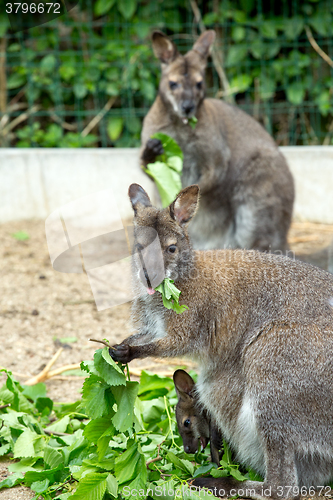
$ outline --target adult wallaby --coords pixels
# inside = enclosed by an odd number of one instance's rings
[[[207,411],[200,404],[196,389],[195,383],[191,376],[184,370],[179,369],[174,372],[173,378],[178,399],[175,411],[178,429],[183,441],[184,449],[186,453],[196,453],[198,449],[198,441],[200,441],[203,450],[210,440],[211,461],[220,464],[220,456],[219,451],[222,447],[222,438],[219,430],[212,420]]]
[[[126,364],[135,358],[185,356],[197,359],[201,372],[196,386],[200,402],[209,412],[225,438],[237,454],[236,458],[262,475],[265,482],[245,481],[239,485],[229,478],[196,478],[193,484],[206,486],[226,495],[235,495],[235,484],[251,498],[293,498],[298,496],[300,488],[319,487],[333,480],[333,276],[311,265],[282,256],[243,250],[193,251],[186,227],[198,208],[199,186],[190,186],[182,190],[172,204],[163,210],[153,207],[147,194],[140,185],[132,184],[128,191],[134,211],[134,245],[143,258],[134,260],[134,278],[139,296],[133,302],[133,318],[137,326],[137,332],[109,351],[114,359]],[[181,293],[181,301],[190,308],[180,315],[164,307],[160,293],[153,290],[162,279],[155,268],[156,252],[150,252],[152,231],[158,235],[166,276],[174,280]]]
[[[188,53],[180,55],[174,43],[160,31],[153,31],[152,40],[154,53],[161,60],[162,72],[158,95],[144,120],[141,139],[142,144],[141,161],[143,165],[154,162],[163,149],[161,142],[150,137],[157,132],[162,132],[174,138],[180,146],[184,155],[182,181],[183,187],[197,183],[201,192],[201,201],[198,213],[189,231],[195,248],[205,249],[214,248],[251,248],[263,251],[284,251],[287,246],[287,233],[290,225],[294,198],[294,186],[292,177],[284,157],[279,151],[274,141],[258,122],[241,110],[220,100],[205,98],[205,69],[210,48],[215,38],[215,31],[209,30],[202,34]],[[194,116],[198,119],[195,128],[191,127],[189,121]]]

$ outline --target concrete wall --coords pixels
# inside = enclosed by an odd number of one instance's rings
[[[132,210],[127,195],[128,185],[133,182],[141,184],[154,200],[154,186],[148,177],[139,169],[138,149],[5,149],[0,149],[0,222],[23,219],[40,218],[44,219],[52,212],[61,206],[77,198],[109,188],[113,189],[121,217],[125,219],[132,217]],[[333,146],[310,146],[308,147],[285,147],[281,148],[287,159],[295,180],[296,188],[295,219],[333,224]]]

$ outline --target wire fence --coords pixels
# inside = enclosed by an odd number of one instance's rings
[[[216,29],[217,35],[213,60],[210,60],[207,75],[207,95],[232,101],[260,121],[280,145],[311,144],[333,144],[333,3],[329,0],[283,0],[279,2],[259,0],[210,1],[180,0],[139,1],[135,0],[80,0],[75,8],[48,23],[18,32],[13,32],[4,11],[0,15],[0,146],[33,147],[80,147],[89,146],[112,147],[130,147],[139,145],[142,121],[157,94],[159,75],[159,63],[154,57],[150,42],[150,34],[153,29],[161,29],[170,36],[182,52],[188,50],[203,29]]]

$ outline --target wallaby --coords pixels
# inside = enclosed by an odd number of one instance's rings
[[[133,279],[139,296],[133,302],[133,319],[138,332],[109,350],[112,358],[125,364],[136,358],[190,356],[198,361],[200,370],[197,387],[200,403],[210,414],[241,463],[255,470],[264,477],[264,482],[246,480],[240,484],[229,478],[200,478],[193,481],[194,485],[216,488],[219,496],[235,495],[235,487],[247,492],[239,495],[258,499],[266,497],[285,499],[311,492],[333,480],[333,275],[308,264],[282,256],[245,250],[226,250],[192,251],[187,226],[197,210],[199,189],[197,185],[186,187],[166,209],[154,208],[142,186],[131,184],[129,194],[134,211],[134,248],[141,253],[142,260],[134,259]],[[174,281],[181,294],[181,302],[190,308],[181,314],[163,306],[161,294],[153,289],[162,281],[155,268],[156,252],[150,255],[151,237],[146,237],[152,231],[157,233],[164,262],[164,275]]]
[[[183,187],[196,183],[200,186],[201,200],[198,213],[189,231],[195,248],[201,249],[220,248],[238,248],[257,249],[261,251],[285,251],[287,247],[287,235],[291,220],[294,197],[293,179],[285,159],[270,136],[257,121],[238,108],[218,99],[205,98],[205,70],[210,48],[215,38],[215,32],[210,29],[201,35],[191,50],[182,56],[172,41],[159,30],[152,33],[152,43],[155,56],[161,60],[162,73],[157,97],[144,120],[141,138],[141,164],[145,166],[155,161],[157,156],[164,151],[160,140],[150,138],[155,133],[162,132],[174,138],[180,146],[184,155],[182,182]],[[192,128],[189,121],[193,117],[197,118],[196,127]]]
[[[209,415],[207,411],[200,404],[196,389],[195,383],[192,377],[184,370],[179,369],[174,372],[173,378],[178,399],[175,411],[178,429],[183,441],[184,449],[186,453],[196,453],[198,449],[198,441],[200,441],[203,450],[210,440],[211,461],[220,464],[220,456],[219,451],[222,447],[222,438],[218,428]]]

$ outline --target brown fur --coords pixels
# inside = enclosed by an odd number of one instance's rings
[[[153,227],[159,237],[166,275],[174,279],[176,285],[181,291],[181,302],[190,308],[181,314],[164,308],[160,294],[147,295],[147,284],[140,279],[140,268],[134,266],[134,280],[141,295],[133,304],[133,318],[138,331],[111,351],[113,358],[126,363],[135,358],[181,356],[189,356],[198,360],[201,370],[197,385],[197,391],[201,405],[212,415],[222,434],[237,454],[236,458],[265,477],[264,482],[248,481],[241,483],[241,487],[252,491],[245,495],[256,499],[265,497],[282,498],[297,497],[297,488],[323,485],[333,480],[333,393],[332,389],[333,357],[333,275],[307,264],[284,257],[252,251],[232,250],[192,251],[186,227],[195,213],[199,190],[195,185],[184,189],[170,206],[162,210],[152,207],[148,196],[140,186],[132,185],[130,189],[131,200],[136,214],[134,218],[136,245],[143,230]],[[195,480],[194,484],[217,488],[232,496],[235,482],[228,478],[203,478]],[[175,241],[176,251],[170,253],[170,240]],[[153,276],[154,270],[147,267],[147,273]]]
[[[294,195],[294,186],[292,177],[285,160],[273,140],[258,122],[239,109],[220,100],[205,98],[205,71],[208,54],[216,33],[210,30],[202,34],[189,52],[183,56],[179,54],[175,45],[162,32],[154,32],[152,38],[155,55],[161,60],[162,72],[158,95],[144,121],[141,139],[142,143],[141,160],[144,165],[154,161],[162,150],[158,140],[149,138],[156,132],[166,133],[177,141],[184,153],[184,161],[182,181],[183,187],[196,183],[200,185],[201,199],[199,212],[190,229],[190,234],[195,248],[205,249],[214,248],[251,248],[263,251],[285,251],[287,247],[287,235],[291,220]],[[182,122],[193,116],[198,119],[195,129]],[[176,88],[170,88],[170,84],[176,84]]]
[[[216,425],[212,420],[208,412],[201,406],[194,381],[190,375],[183,370],[180,369],[175,371],[173,377],[178,400],[175,411],[178,429],[183,441],[184,449],[186,453],[195,453],[198,449],[198,441],[200,441],[203,450],[210,440],[211,461],[220,464],[220,456],[219,451],[222,446],[222,438],[219,430]]]

